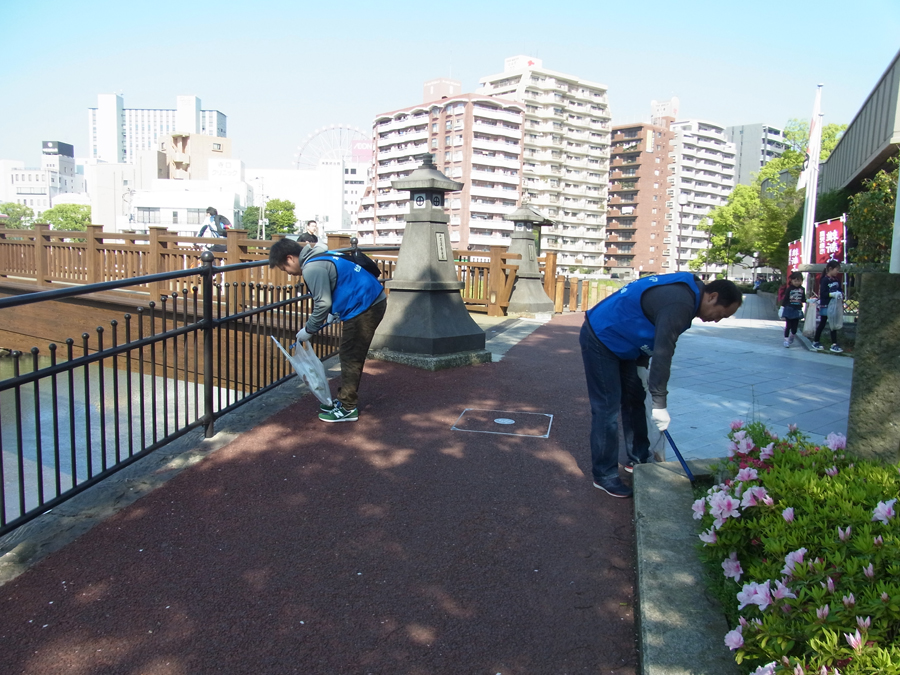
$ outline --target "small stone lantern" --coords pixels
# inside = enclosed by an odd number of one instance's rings
[[[504,220],[513,221],[514,227],[508,252],[521,254],[521,260],[511,260],[511,264],[518,264],[515,284],[511,294],[508,309],[508,315],[532,316],[539,314],[554,313],[554,304],[544,290],[541,279],[534,238],[534,228],[554,224],[529,206],[523,204],[515,212],[503,216]]]

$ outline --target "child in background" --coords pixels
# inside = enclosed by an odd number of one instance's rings
[[[825,274],[821,276],[819,296],[819,310],[820,320],[815,333],[815,340],[812,344],[813,349],[818,351],[824,349],[820,342],[821,335],[828,321],[828,305],[832,299],[843,300],[841,281],[837,278],[840,273],[840,262],[833,260],[826,264]],[[844,351],[837,343],[837,331],[832,328],[831,333],[832,344],[829,350],[834,353],[840,353]]]
[[[805,290],[802,286],[802,274],[796,270],[790,274],[786,291],[785,291],[779,312],[779,316],[785,320],[784,337],[784,347],[789,348],[795,339],[800,320],[803,318],[803,310],[806,300]]]

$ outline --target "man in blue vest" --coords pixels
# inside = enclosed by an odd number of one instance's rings
[[[742,295],[733,282],[720,279],[705,284],[689,272],[644,277],[627,285],[589,310],[579,336],[587,381],[592,417],[590,442],[594,486],[615,497],[628,498],[633,491],[621,481],[618,472],[618,416],[621,409],[624,435],[630,447],[631,462],[649,462],[649,444],[644,399],[644,384],[638,373],[638,366],[646,368],[650,357],[648,388],[653,400],[652,420],[661,433],[667,428],[670,420],[666,400],[671,361],[678,336],[689,328],[695,316],[705,322],[717,322],[734,314],[742,303]]]
[[[355,422],[358,418],[358,389],[366,357],[375,332],[384,316],[386,307],[386,295],[381,284],[374,276],[343,256],[326,250],[324,246],[281,238],[271,246],[268,264],[295,276],[301,275],[314,302],[313,309],[304,327],[297,334],[297,342],[306,342],[327,323],[340,320],[343,324],[339,352],[341,367],[341,386],[333,408],[320,406],[319,419],[325,422]]]

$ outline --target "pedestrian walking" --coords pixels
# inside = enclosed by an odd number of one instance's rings
[[[226,232],[231,225],[230,221],[224,216],[219,215],[216,208],[209,206],[206,211],[207,215],[207,221],[199,231],[197,237],[203,237],[208,230],[210,236],[214,238],[225,239],[227,235]],[[228,249],[224,243],[211,245],[206,249],[215,252],[224,252]]]
[[[668,428],[670,418],[667,408],[667,388],[672,358],[678,337],[691,326],[694,317],[706,322],[717,322],[734,314],[742,304],[742,295],[732,281],[720,279],[706,284],[689,272],[644,277],[631,283],[588,310],[580,335],[580,339],[592,416],[590,440],[593,481],[594,486],[614,497],[625,498],[632,496],[632,490],[621,481],[618,472],[618,416],[621,408],[625,436],[632,439],[633,452],[639,462],[649,461],[649,445],[643,385],[638,373],[638,366],[646,367],[649,359],[648,389],[652,397],[652,423],[662,432]]]
[[[805,290],[802,286],[803,278],[802,272],[796,271],[790,274],[787,286],[779,310],[779,316],[785,320],[784,335],[784,347],[789,348],[795,340],[800,321],[803,317],[803,311],[806,301]]]
[[[276,267],[294,276],[302,276],[308,291],[313,297],[313,309],[305,325],[296,335],[298,343],[307,341],[325,325],[334,321],[342,321],[342,331],[339,353],[341,368],[341,384],[332,408],[320,406],[319,419],[325,422],[355,422],[358,418],[358,392],[363,369],[373,336],[385,313],[386,295],[380,282],[371,274],[338,253],[329,251],[322,245],[282,239],[272,245],[269,256],[269,267]]]
[[[837,344],[838,313],[842,321],[843,313],[843,294],[842,285],[838,277],[840,273],[841,263],[833,259],[826,264],[825,273],[821,278],[819,292],[819,323],[816,329],[814,341],[812,345],[813,349],[820,351],[824,349],[820,342],[821,336],[826,326],[830,323],[831,346],[830,351],[834,353],[842,353],[843,349]],[[828,316],[833,315],[830,322]]]

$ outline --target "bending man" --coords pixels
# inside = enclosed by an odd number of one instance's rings
[[[314,302],[313,309],[304,327],[297,334],[298,343],[306,341],[332,319],[343,322],[339,352],[341,367],[341,385],[332,410],[320,405],[319,419],[326,422],[355,422],[358,418],[358,389],[367,353],[375,332],[385,314],[386,298],[382,285],[368,272],[342,256],[327,251],[324,246],[282,239],[271,245],[268,264],[295,276],[301,275]]]
[[[580,336],[592,416],[590,443],[594,486],[615,497],[630,497],[633,491],[620,480],[618,472],[618,415],[621,407],[625,438],[632,438],[634,461],[649,462],[649,444],[644,403],[644,387],[638,374],[638,366],[645,366],[652,355],[648,387],[653,399],[652,420],[660,431],[665,431],[669,422],[666,398],[671,362],[678,336],[689,328],[695,316],[706,322],[717,322],[734,314],[742,304],[742,295],[732,281],[716,280],[706,284],[689,272],[642,277],[588,310]]]

